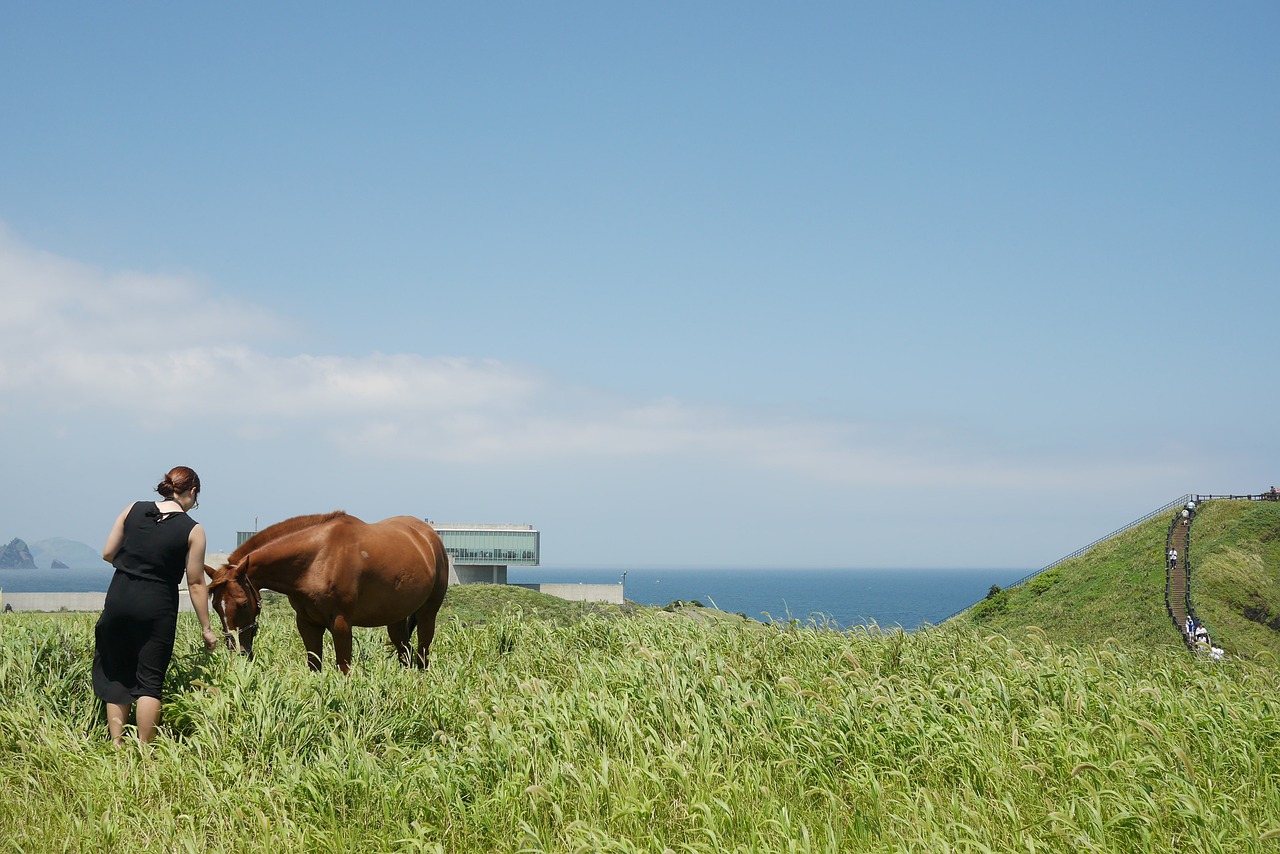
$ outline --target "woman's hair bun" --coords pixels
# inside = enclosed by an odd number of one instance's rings
[[[200,486],[200,479],[194,470],[185,466],[179,466],[172,469],[155,488],[156,492],[166,499],[171,499],[176,495],[194,488],[198,490]]]

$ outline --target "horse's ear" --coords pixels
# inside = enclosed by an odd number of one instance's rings
[[[237,568],[233,565],[229,564],[225,564],[216,571],[206,564],[205,569],[211,580],[207,586],[210,590],[225,585],[233,576],[233,571]]]

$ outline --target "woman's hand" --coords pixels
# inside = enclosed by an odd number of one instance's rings
[[[217,636],[210,628],[202,630],[202,635],[206,646],[209,651],[213,651],[216,647],[217,643]]]

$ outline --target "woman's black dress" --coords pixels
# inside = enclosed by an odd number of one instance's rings
[[[95,628],[96,648],[92,679],[95,692],[104,702],[127,705],[144,696],[161,698],[164,678],[172,656],[178,609],[178,585],[185,573],[189,533],[197,523],[184,512],[160,513],[154,502],[144,501],[133,504],[125,518],[123,543],[112,564],[117,568],[108,590],[103,612]]]

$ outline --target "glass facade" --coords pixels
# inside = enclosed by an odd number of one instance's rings
[[[455,565],[484,565],[539,566],[539,532],[530,525],[457,525],[430,523],[440,536]]]

